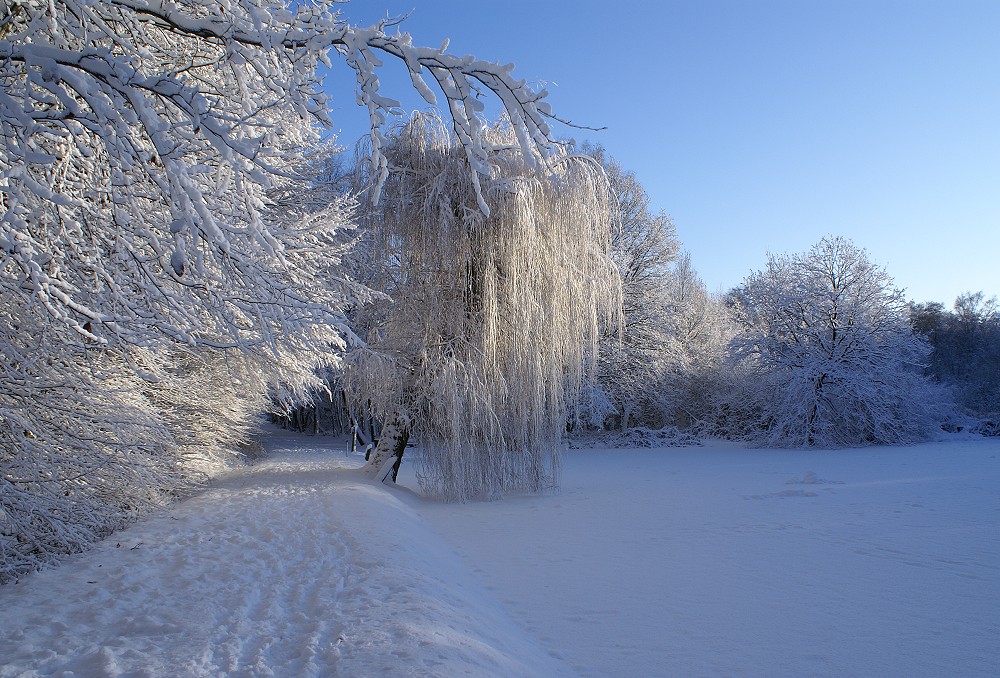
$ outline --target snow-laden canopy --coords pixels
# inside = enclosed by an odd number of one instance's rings
[[[428,102],[443,94],[468,163],[465,178],[475,187],[491,146],[482,134],[480,93],[493,93],[507,110],[527,163],[537,163],[550,152],[545,97],[512,77],[510,68],[414,45],[407,34],[388,35],[386,26],[354,27],[341,20],[333,1],[291,3],[267,0],[9,0],[0,4],[0,309],[0,580],[81,547],[131,518],[141,508],[185,490],[213,458],[234,451],[271,395],[292,403],[317,384],[316,367],[336,363],[349,335],[341,309],[366,298],[368,292],[345,276],[340,266],[353,222],[353,202],[315,179],[333,150],[321,142],[332,121],[317,69],[331,58],[343,59],[357,74],[356,100],[370,113],[375,195],[387,172],[380,126],[397,104],[380,92],[378,73],[384,58],[400,63]]]

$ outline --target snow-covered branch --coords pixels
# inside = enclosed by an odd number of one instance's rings
[[[0,236],[9,257],[53,316],[71,324],[88,340],[107,341],[108,337],[82,327],[88,321],[114,328],[118,338],[128,337],[127,319],[86,297],[90,285],[64,279],[71,266],[60,267],[61,277],[40,263],[52,246],[38,229],[45,223],[75,231],[106,223],[129,243],[123,251],[150,292],[168,312],[125,313],[155,318],[169,336],[192,342],[197,324],[178,299],[196,289],[217,290],[218,278],[210,282],[210,261],[242,278],[257,255],[283,260],[280,238],[263,219],[267,190],[299,179],[294,154],[318,142],[319,126],[331,124],[317,69],[334,50],[357,72],[357,100],[369,110],[376,197],[387,174],[381,127],[398,104],[381,93],[378,74],[386,55],[405,65],[416,88],[429,102],[435,101],[434,87],[443,95],[466,156],[481,210],[489,212],[478,181],[492,147],[483,132],[481,92],[490,91],[504,104],[529,167],[550,151],[545,95],[512,78],[510,67],[445,53],[443,48],[416,47],[408,34],[387,35],[384,26],[360,28],[345,24],[330,2],[302,3],[294,11],[269,2],[165,2],[150,0],[55,0],[18,3],[0,43],[0,123],[0,181],[4,214]],[[98,260],[96,275],[105,291],[126,291]],[[117,296],[121,308],[132,309],[132,301]]]
[[[0,5],[0,309],[0,575],[1,579],[92,541],[165,493],[184,490],[198,469],[235,448],[269,399],[290,407],[319,385],[317,371],[336,365],[351,335],[343,309],[361,304],[371,293],[345,274],[341,260],[353,237],[354,200],[321,178],[336,149],[322,137],[332,123],[318,68],[339,57],[357,72],[356,100],[369,112],[377,194],[386,174],[381,127],[399,104],[382,94],[378,77],[385,59],[409,70],[413,85],[428,101],[444,95],[482,212],[488,212],[479,181],[493,147],[483,131],[480,96],[492,94],[507,108],[528,165],[537,164],[551,150],[544,95],[514,79],[509,68],[414,45],[408,34],[388,35],[386,25],[360,29],[342,21],[334,1],[224,0],[8,0]]]

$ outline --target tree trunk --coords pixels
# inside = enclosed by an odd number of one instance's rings
[[[396,481],[397,475],[410,434],[407,419],[402,413],[397,412],[387,422],[383,428],[381,436],[365,468],[366,473],[384,482],[391,478],[392,483]]]
[[[629,430],[630,422],[634,408],[631,401],[627,401],[623,406],[623,411],[620,425],[620,429],[623,434]]]
[[[807,421],[807,446],[812,446],[815,444],[816,422],[818,415],[819,404],[822,397],[823,390],[826,374],[819,377],[814,387],[814,398]]]
[[[815,422],[818,411],[818,403],[813,401],[807,420],[807,429],[806,444],[810,447],[814,446],[815,442]]]

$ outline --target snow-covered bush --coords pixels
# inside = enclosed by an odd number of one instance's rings
[[[0,583],[50,560],[76,551],[130,520],[142,508],[165,500],[165,493],[189,487],[176,456],[169,454],[171,435],[154,408],[142,395],[143,383],[128,365],[112,354],[52,353],[46,334],[57,333],[63,328],[49,326],[35,337],[19,332],[10,337],[10,322],[24,323],[28,314],[21,309],[5,307],[12,315],[4,315],[0,327],[7,332],[0,369],[0,533]]]
[[[644,427],[633,427],[626,430],[593,430],[579,433],[571,438],[569,445],[572,449],[607,448],[633,449],[638,448],[660,448],[698,446],[702,444],[697,436],[672,426],[668,426],[660,429],[652,429]]]

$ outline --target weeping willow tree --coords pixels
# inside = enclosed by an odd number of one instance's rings
[[[497,124],[485,132],[498,150],[487,158],[489,174],[480,178],[484,208],[472,182],[466,152],[436,115],[416,115],[392,137],[385,151],[392,168],[379,209],[368,216],[371,254],[383,279],[369,282],[392,299],[368,308],[359,323],[368,333],[368,345],[350,356],[347,383],[353,398],[371,404],[386,426],[368,465],[369,473],[394,478],[411,433],[419,439],[418,476],[426,491],[454,500],[540,490],[555,484],[568,407],[595,366],[599,340],[605,327],[621,320],[621,282],[609,254],[613,199],[601,169],[589,158],[559,154],[544,169],[526,162],[508,125]]]

